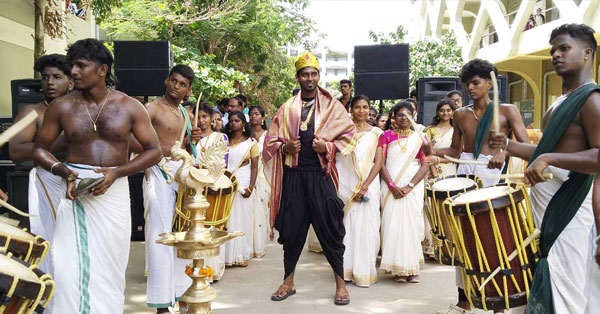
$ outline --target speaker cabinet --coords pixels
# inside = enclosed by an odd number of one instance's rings
[[[11,83],[12,109],[12,114],[13,120],[22,108],[27,105],[35,104],[44,100],[44,96],[41,87],[41,80],[37,79],[20,79],[16,80],[12,80]]]
[[[20,210],[27,213],[28,211],[28,199],[29,171],[11,171],[7,173],[8,185],[7,193],[9,197],[8,202],[15,207]],[[30,229],[29,221],[28,217],[24,217],[10,211],[8,211],[8,217],[19,221],[19,226],[23,228],[24,227]]]
[[[418,111],[418,122],[424,125],[428,125],[431,124],[433,118],[436,114],[437,103],[447,95],[447,93],[453,90],[458,90],[465,94],[464,90],[457,77],[426,77],[418,80],[417,83],[417,98],[419,106]]]
[[[144,174],[142,173],[138,173],[129,176],[128,178],[129,184],[131,212],[131,232],[131,241],[144,241],[145,237],[145,228],[144,207],[144,203],[142,185]]]
[[[169,68],[165,68],[161,69],[116,69],[115,74],[117,78],[116,89],[130,96],[162,96],[166,91],[165,80],[168,76],[169,72]]]
[[[159,96],[164,94],[166,89],[164,82],[167,77],[172,64],[172,52],[170,43],[167,41],[115,41],[114,47],[115,65],[115,74],[117,78],[116,89],[125,93],[131,96]]]
[[[374,100],[379,99],[398,99],[408,97],[409,91],[409,48],[408,44],[400,44],[396,45],[383,45],[355,46],[354,55],[355,94],[363,94]]]

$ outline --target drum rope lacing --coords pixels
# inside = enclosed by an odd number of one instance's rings
[[[55,283],[52,278],[49,274],[45,274],[38,278],[38,282],[37,282],[40,286],[40,290],[37,295],[36,299],[32,301],[23,302],[19,308],[17,313],[33,314],[32,313],[37,310],[46,290],[46,286],[50,286],[50,292],[42,305],[42,307],[44,310],[52,298],[55,290]],[[19,281],[21,280],[19,276],[14,275],[9,289],[5,296],[10,299],[14,294]],[[3,313],[9,303],[5,304],[4,303],[0,305],[0,313]],[[27,268],[32,271],[38,268],[36,265],[31,265]],[[13,255],[10,251],[6,256],[13,259]]]
[[[4,233],[0,231],[0,236],[5,237],[5,243],[3,249],[4,252],[7,252],[11,242],[15,239],[19,241],[28,243],[28,251],[24,258],[21,256],[15,256],[27,263],[32,265],[39,266],[41,262],[45,257],[49,251],[50,245],[48,241],[43,239],[41,236],[37,235],[34,238],[35,242],[30,240],[26,240],[14,237],[8,234]],[[32,257],[34,245],[42,245],[44,248],[41,253],[40,257]],[[27,232],[27,229],[23,227],[22,231]],[[43,240],[40,244],[38,240]]]
[[[531,234],[534,229],[529,197],[523,185],[519,185],[516,189],[512,189],[506,193],[511,203],[511,207],[507,212],[516,248],[523,274],[523,278],[527,297],[529,296],[529,282],[533,279],[529,262],[525,249],[522,230],[520,223],[515,223],[516,218],[520,216],[523,221],[523,226],[527,235]],[[494,240],[499,258],[499,262],[503,277],[503,292],[500,288],[494,277],[491,281],[499,295],[504,297],[505,305],[506,309],[510,309],[507,281],[507,276],[510,276],[515,287],[519,293],[522,291],[514,276],[502,237],[491,199],[487,199],[487,204],[493,231]],[[480,281],[477,276],[477,272],[473,270],[472,262],[466,250],[463,234],[459,231],[463,229],[461,222],[455,218],[453,207],[453,203],[450,198],[443,202],[444,207],[448,205],[448,209],[454,230],[459,232],[456,238],[459,245],[459,259],[464,265],[462,272],[463,282],[466,282],[467,297],[471,305],[473,305],[471,294],[477,295],[477,290],[472,286],[472,282],[465,277],[470,277],[475,283],[475,285],[480,286]],[[477,257],[480,270],[478,275],[488,276],[491,270],[483,249],[469,202],[465,206],[468,219],[475,237]],[[513,196],[514,192],[520,190],[524,197],[522,202],[516,203]],[[481,290],[481,299],[484,310],[488,310],[485,293],[485,288]],[[537,242],[535,241],[529,245],[535,260],[536,259],[537,247]]]

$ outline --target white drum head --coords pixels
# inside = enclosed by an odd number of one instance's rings
[[[33,282],[37,282],[38,278],[36,274],[26,266],[12,259],[5,255],[0,254],[0,272],[14,277],[18,277],[25,280]]]
[[[476,186],[476,182],[467,178],[458,177],[454,178],[449,178],[437,181],[432,185],[431,189],[434,191],[442,191],[446,192],[459,191]]]
[[[230,188],[232,185],[232,183],[230,179],[225,175],[220,175],[215,182],[211,187],[212,190],[217,191],[221,189],[223,189]]]
[[[460,195],[453,200],[454,205],[461,204],[473,203],[490,199],[495,199],[506,195],[510,193],[514,192],[514,189],[508,186],[497,186],[493,187],[483,188],[482,189],[470,191]]]
[[[23,241],[30,241],[35,242],[35,237],[29,233],[17,227],[9,225],[5,223],[0,222],[0,235],[10,236],[15,239]]]

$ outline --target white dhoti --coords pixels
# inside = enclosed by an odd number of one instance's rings
[[[577,213],[555,241],[550,250],[547,258],[552,288],[552,294],[555,313],[584,313],[588,300],[586,292],[586,283],[590,280],[588,276],[592,253],[589,238],[593,228],[594,220],[592,209],[592,193],[591,188],[589,193]],[[547,207],[551,199],[561,186],[568,178],[569,171],[552,166],[548,168],[554,177],[546,182],[536,184],[530,191],[530,196],[534,221],[537,226],[541,226],[542,220]]]
[[[57,211],[56,226],[52,246],[56,287],[53,302],[53,313],[122,313],[124,304],[125,274],[128,262],[131,230],[131,218],[128,179],[122,176],[116,180],[104,195],[96,196],[84,195],[73,201],[63,198]],[[79,178],[97,178],[103,175],[92,170],[97,167],[67,164],[71,168],[79,172]]]
[[[148,169],[148,173],[143,182],[143,189],[146,208],[146,232],[147,266],[148,275],[147,280],[147,306],[154,308],[166,308],[173,305],[175,300],[182,295],[185,290],[191,283],[191,279],[185,275],[185,265],[189,262],[178,258],[173,247],[156,243],[160,239],[159,234],[172,231],[172,225],[175,211],[176,195],[178,188],[178,183],[168,184],[159,166],[156,165]],[[170,161],[165,164],[173,174],[181,166],[181,162]]]
[[[30,230],[33,234],[38,235],[52,243],[55,228],[56,212],[60,203],[61,199],[65,197],[66,191],[66,186],[61,177],[54,175],[40,167],[36,167],[30,170],[29,179],[28,208],[31,215],[29,218],[30,224]],[[40,265],[40,269],[46,273],[53,275],[52,256],[48,253]]]

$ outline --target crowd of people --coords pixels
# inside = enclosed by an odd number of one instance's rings
[[[538,148],[528,142],[525,126],[515,105],[499,104],[499,133],[489,134],[493,112],[489,94],[494,66],[485,60],[474,59],[464,65],[459,76],[473,103],[464,105],[462,92],[452,91],[437,103],[435,116],[428,126],[416,125],[419,103],[412,97],[398,102],[387,112],[377,112],[366,95],[352,95],[352,81],[342,80],[340,100],[318,85],[320,79],[319,64],[315,56],[306,51],[294,62],[299,88],[267,123],[264,107],[249,104],[244,94],[219,101],[216,105],[187,103],[196,74],[186,65],[174,65],[165,81],[166,94],[145,104],[113,89],[112,55],[101,42],[89,38],[72,43],[66,55],[43,55],[34,66],[41,75],[45,101],[22,109],[16,120],[35,110],[40,118],[9,142],[13,161],[35,160],[37,166],[30,173],[31,231],[52,242],[52,258],[47,258],[41,269],[53,276],[57,286],[52,306],[56,313],[94,312],[113,313],[123,312],[125,273],[129,254],[130,216],[127,175],[145,171],[143,186],[146,228],[147,305],[162,313],[175,304],[192,281],[182,271],[190,261],[178,258],[173,248],[156,243],[162,233],[171,232],[178,210],[178,193],[183,193],[176,183],[169,184],[161,164],[184,131],[184,145],[201,168],[200,156],[212,145],[223,140],[228,146],[227,169],[239,182],[226,229],[246,234],[223,245],[220,255],[205,261],[214,272],[211,280],[224,280],[225,267],[247,267],[252,258],[264,257],[269,237],[284,245],[284,281],[270,298],[279,302],[295,294],[294,274],[311,225],[318,245],[333,269],[336,286],[334,304],[344,305],[350,302],[346,281],[367,288],[377,281],[378,268],[401,283],[419,283],[423,260],[434,253],[424,212],[425,180],[457,174],[499,175],[509,154],[532,162],[525,173],[526,182],[532,183],[532,203],[537,225],[545,232],[545,215],[556,208],[551,190],[566,185],[568,172],[581,175],[577,203],[562,202],[559,206],[573,208],[576,218],[541,256],[551,280],[535,280],[529,307],[553,308],[558,313],[583,313],[594,289],[588,289],[592,244],[577,246],[596,238],[589,180],[598,163],[599,127],[594,119],[600,114],[599,88],[592,81],[592,60],[597,47],[593,30],[587,26],[571,24],[555,28],[550,40],[553,65],[565,83],[564,96],[557,100],[544,127],[556,127],[558,118],[569,123],[562,126],[563,133],[550,128]],[[72,191],[80,178],[105,178],[87,195],[76,197]],[[462,285],[458,281],[458,303],[442,313],[465,313],[471,308]],[[476,164],[454,164],[444,156],[485,162],[487,166]],[[550,166],[556,178],[547,182],[540,173]],[[550,304],[539,294],[541,284],[551,291]],[[183,163],[168,161],[165,166],[174,173]],[[499,183],[494,179],[483,179],[485,187]]]

